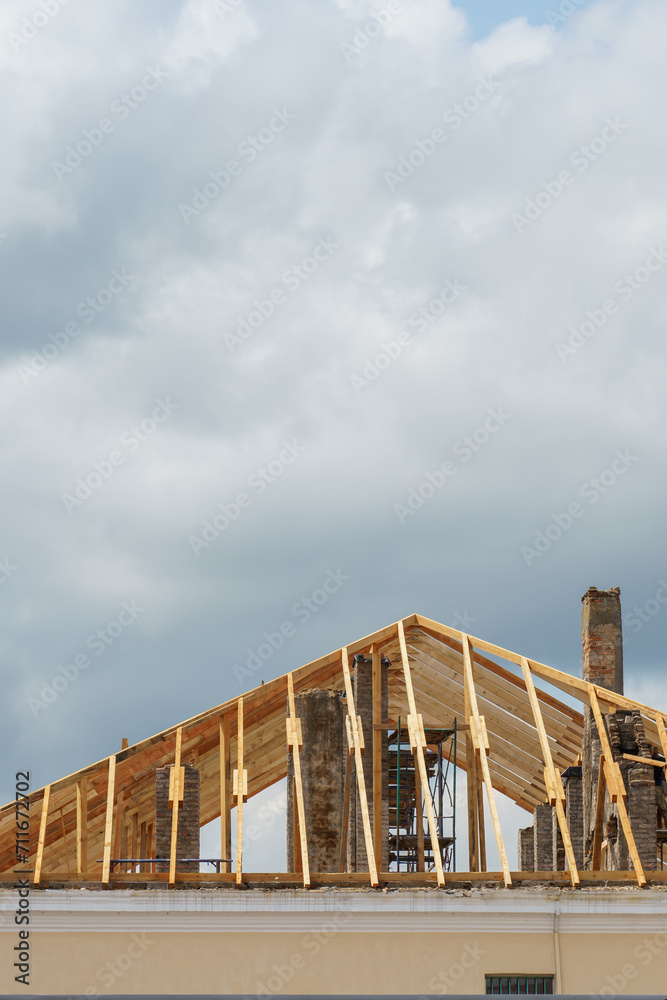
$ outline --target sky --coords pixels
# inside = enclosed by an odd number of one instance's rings
[[[1,798],[13,798],[14,771],[29,768],[35,788],[178,722],[415,611],[574,674],[580,671],[580,598],[589,586],[622,588],[626,693],[667,709],[665,583],[665,283],[667,272],[663,45],[667,9],[661,0],[564,0],[559,4],[381,0],[97,0],[8,0],[0,7],[3,155],[0,165],[0,398],[2,483],[0,594],[3,694]],[[285,831],[279,818],[257,846],[258,865],[266,864]],[[292,634],[262,661],[255,651],[287,621]],[[508,823],[527,824],[528,815],[504,803]]]

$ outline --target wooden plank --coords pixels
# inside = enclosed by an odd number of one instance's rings
[[[372,670],[372,699],[373,733],[372,747],[373,759],[373,787],[372,791],[373,811],[373,834],[374,852],[378,864],[382,864],[383,850],[383,771],[382,750],[383,738],[382,723],[382,655],[377,643],[371,647]]]
[[[173,794],[170,851],[169,888],[174,887],[176,880],[177,849],[178,843],[178,830],[179,808],[181,793],[180,785],[181,781],[182,728],[180,726],[176,732],[176,739],[173,769]]]
[[[403,621],[398,621],[398,634],[400,653],[410,713],[408,717],[408,728],[412,730],[411,737],[411,748],[420,774],[421,784],[425,792],[424,799],[438,886],[444,886],[445,882],[440,845],[431,796],[423,749],[426,745],[422,717],[417,712],[412,681],[410,665],[406,645]]]
[[[236,865],[236,885],[241,886],[243,880],[242,857],[243,835],[243,809],[245,786],[244,751],[244,697],[239,697],[237,705],[237,758],[236,781],[237,828]]]
[[[605,757],[603,753],[599,759],[599,766],[597,790],[596,805],[596,810],[592,856],[592,868],[595,872],[601,870],[601,860],[603,833],[603,827],[605,803],[606,792],[605,763]]]
[[[466,781],[467,787],[468,837],[469,871],[479,871],[479,863],[478,844],[479,840],[478,827],[478,811],[476,799],[477,777],[477,758],[473,744],[472,734],[470,728],[463,740],[468,765]],[[471,713],[469,690],[466,685],[464,693],[464,716],[467,722]]]
[[[33,879],[33,883],[36,887],[40,885],[43,862],[43,858],[45,843],[48,812],[51,792],[51,785],[45,786],[42,804],[38,842]]]
[[[344,790],[343,812],[341,828],[341,837],[339,855],[339,873],[345,872],[347,860],[347,846],[349,827],[350,804],[352,776],[352,770],[354,759],[354,750],[350,751],[349,745],[346,757],[346,764]]]
[[[564,809],[565,795],[560,776],[556,771],[546,730],[530,669],[530,663],[526,658],[522,658],[521,665],[523,676],[531,706],[542,751],[544,765],[549,777],[549,785],[555,800],[551,801],[551,805],[556,807],[556,814],[563,842],[566,860],[571,877],[573,887],[579,887],[580,880]]]
[[[298,817],[298,830],[300,847],[301,867],[304,888],[308,888],[310,884],[310,878],[305,808],[300,761],[301,740],[302,740],[300,720],[296,718],[293,679],[290,672],[287,677],[289,711],[288,728],[291,737],[288,741],[288,751],[291,750],[294,770],[294,789],[297,797],[293,800],[293,808]]]
[[[655,721],[660,742],[663,755],[667,759],[667,734],[664,722],[664,717],[659,713],[655,713]]]
[[[76,861],[78,874],[88,871],[87,856],[88,820],[88,780],[84,777],[77,782],[76,829],[76,850],[77,856]]]
[[[609,785],[611,776],[616,787],[617,801],[616,802],[618,813],[636,874],[637,882],[640,887],[646,885],[646,878],[637,849],[625,803],[625,788],[617,765],[614,761],[599,704],[595,685],[589,684],[588,694],[605,760],[605,777]]]
[[[341,656],[347,703],[349,732],[352,738],[357,781],[357,790],[361,807],[365,844],[368,862],[370,880],[371,886],[377,886],[378,878],[368,806],[365,780],[361,750],[362,735],[359,731],[359,718],[356,713],[353,691],[349,667],[348,650],[344,646],[341,652]]]
[[[647,757],[642,757],[630,754],[623,753],[623,759],[633,761],[642,764],[648,764],[657,767],[665,768],[665,761],[657,761]]]
[[[505,886],[510,887],[512,882],[498,816],[483,735],[483,729],[477,704],[472,667],[472,645],[469,636],[463,636],[463,652],[464,672],[469,695],[472,714],[471,718],[477,734],[477,742],[479,749],[475,748],[482,771],[487,793],[487,797],[504,878]]]
[[[219,717],[219,783],[221,835],[221,858],[226,859],[231,858],[231,807],[230,784],[231,775],[230,734],[229,714]],[[226,873],[230,871],[230,864],[227,860],[222,862],[221,871]]]
[[[112,755],[108,760],[108,770],[106,804],[106,810],[104,830],[103,857],[102,882],[103,886],[109,886],[114,807],[116,766],[116,756]]]

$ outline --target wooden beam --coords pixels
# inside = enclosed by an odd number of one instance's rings
[[[349,827],[350,804],[352,776],[352,770],[354,759],[354,750],[349,747],[346,756],[346,764],[344,790],[343,812],[341,828],[341,836],[339,856],[339,873],[344,873],[346,868],[347,856],[347,846]]]
[[[301,721],[296,717],[293,678],[291,671],[287,676],[289,715],[287,721],[288,753],[291,749],[294,774],[294,790],[297,796],[293,801],[293,809],[297,812],[299,823],[299,839],[304,888],[308,888],[310,884],[310,877],[305,809],[300,761],[300,752],[303,740],[302,741]]]
[[[77,782],[76,831],[77,873],[80,874],[88,870],[87,857],[88,815],[88,781],[86,776]]]
[[[104,830],[103,855],[102,884],[107,887],[109,886],[114,807],[115,791],[116,760],[116,756],[112,755],[108,760],[108,771],[106,805],[106,810]]]
[[[405,638],[403,621],[398,621],[398,628],[399,646],[410,713],[408,717],[408,728],[410,735],[411,749],[420,774],[421,784],[425,792],[424,798],[438,885],[443,886],[445,881],[442,863],[442,856],[431,796],[424,754],[426,743],[422,717],[417,712],[410,667]]]
[[[236,797],[237,813],[236,886],[242,885],[243,808],[243,804],[247,797],[247,772],[244,768],[244,697],[239,697],[237,705],[237,768],[234,773],[234,785],[233,792]]]
[[[625,803],[626,794],[625,788],[618,764],[614,760],[599,704],[597,691],[595,685],[589,684],[589,698],[605,760],[605,776],[608,784],[617,797],[616,805],[630,855],[635,869],[638,885],[643,887],[646,883],[646,878],[636,845]]]
[[[463,636],[463,656],[465,681],[468,688],[472,713],[469,720],[474,748],[481,767],[487,793],[487,797],[502,869],[505,885],[510,888],[512,882],[498,816],[493,788],[487,757],[487,742],[486,729],[482,722],[478,708],[472,668],[472,645],[469,636]]]
[[[176,730],[176,740],[173,770],[173,793],[170,850],[169,887],[173,887],[176,882],[177,848],[178,844],[178,830],[179,808],[181,796],[181,761],[182,739],[182,726]]]
[[[356,712],[348,658],[348,651],[345,646],[341,651],[342,666],[346,693],[348,714],[347,718],[348,744],[351,739],[356,768],[357,788],[361,809],[365,843],[369,870],[371,886],[378,886],[378,878],[368,806],[361,748],[363,739],[363,732]]]
[[[373,840],[375,857],[378,864],[382,865],[383,849],[383,770],[382,751],[383,741],[382,718],[382,655],[377,643],[371,647],[372,669],[372,694],[373,740],[372,750],[373,756],[373,787],[372,791],[373,811]]]
[[[44,790],[37,849],[33,881],[34,886],[40,886],[43,861],[47,821],[51,790],[51,786],[47,785]]]
[[[655,713],[655,720],[659,738],[660,740],[663,756],[667,759],[667,734],[664,722],[664,717],[659,713]]]
[[[596,805],[596,810],[592,856],[592,870],[597,871],[601,870],[601,858],[602,848],[604,815],[606,791],[605,764],[605,757],[603,753],[599,759],[599,766],[597,790]]]
[[[226,859],[231,858],[231,810],[230,781],[231,777],[230,750],[230,733],[229,714],[219,717],[219,780],[221,835],[221,858]],[[221,872],[230,872],[230,863],[227,861],[222,861]]]
[[[573,887],[579,887],[580,879],[577,867],[564,808],[565,800],[565,794],[560,776],[555,767],[547,734],[536,692],[530,668],[530,663],[526,658],[522,658],[521,665],[523,675],[535,722],[545,767],[545,782],[550,803],[555,806],[557,818],[563,842],[566,860],[571,877]]]

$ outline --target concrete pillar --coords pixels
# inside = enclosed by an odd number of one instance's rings
[[[370,820],[373,826],[373,751],[372,670],[372,659],[359,656],[354,661],[353,685],[356,713],[361,716],[365,747],[363,766]],[[357,794],[356,771],[353,775],[350,817],[350,834],[348,844],[348,864],[350,871],[368,872],[368,865],[361,807]],[[383,810],[382,823],[382,838],[383,848],[382,859],[375,859],[378,871],[387,871],[389,863],[388,830],[389,809],[388,796],[388,731],[383,729],[382,736]],[[383,725],[388,722],[388,671],[389,661],[383,657],[381,669],[381,715]]]
[[[554,810],[549,803],[543,803],[535,807],[533,826],[534,846],[534,871],[554,871],[553,834],[553,825],[552,814]]]
[[[301,721],[303,744],[300,756],[308,846],[309,865],[311,872],[338,872],[340,841],[342,827],[345,755],[347,745],[344,741],[344,712],[342,696],[338,691],[314,689],[295,694],[295,713]],[[287,766],[287,871],[294,872],[294,820],[295,812],[292,753],[288,753]]]
[[[532,826],[527,828],[519,829],[518,834],[518,871],[535,871],[534,856],[534,831]]]
[[[191,764],[184,764],[184,788],[183,803],[179,810],[177,842],[177,858],[188,858],[197,859],[200,855],[200,779],[199,770]],[[168,806],[168,797],[171,766],[156,769],[156,857],[169,859],[171,847],[172,811]],[[199,861],[177,864],[177,870],[181,872],[199,872]],[[156,864],[156,872],[169,872],[169,861]]]
[[[619,587],[612,588],[608,591],[600,591],[591,586],[582,599],[582,676],[584,680],[618,693],[623,693],[622,619]],[[583,795],[583,817],[585,836],[585,855],[590,856],[595,816],[595,806],[601,745],[590,707],[584,707],[584,733],[582,751]]]

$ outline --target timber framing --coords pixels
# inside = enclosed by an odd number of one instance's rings
[[[439,886],[453,882],[499,882],[507,886],[530,881],[569,882],[574,886],[599,881],[667,882],[667,872],[643,872],[624,802],[623,784],[606,737],[603,714],[617,709],[640,712],[648,738],[667,754],[666,713],[415,613],[290,672],[55,781],[31,794],[29,868],[36,887],[81,884],[115,887],[196,883],[230,887],[255,884],[282,886],[425,884]],[[443,872],[429,794],[422,799],[436,861],[433,872],[380,872],[380,732],[365,752],[373,755],[373,784],[367,790],[361,764],[363,733],[352,695],[350,660],[356,653],[372,657],[375,727],[380,717],[377,703],[381,659],[388,657],[389,722],[407,717],[415,765],[424,788],[424,729],[449,727],[455,719],[462,736],[456,763],[470,775],[469,817],[474,834],[470,868],[485,868],[482,798],[485,792],[502,871]],[[149,863],[132,872],[112,870],[112,853],[127,818],[132,824],[133,851],[138,836],[143,845],[155,819],[155,768],[173,766],[175,792],[179,793],[180,761],[196,759],[200,774],[200,824],[220,820],[221,858],[231,858],[232,807],[236,806],[239,844],[243,838],[243,802],[286,777],[288,751],[294,758],[300,868],[296,873],[258,874],[244,872],[240,855],[217,874],[179,873],[175,849],[178,827],[178,793],[174,807],[169,872],[155,873]],[[300,727],[294,708],[294,693],[317,687],[346,691],[349,746],[347,789],[354,771],[360,801],[369,872],[310,873],[299,756],[302,751]],[[544,681],[592,710],[603,743],[602,790],[614,796],[634,867],[634,872],[577,871],[564,819],[560,771],[575,764],[582,749],[583,713],[538,687]],[[510,872],[494,797],[500,792],[529,812],[546,800],[555,806],[568,862],[567,872]],[[15,803],[0,808],[0,883],[15,879]],[[600,866],[599,832],[594,861]],[[373,802],[373,824],[369,814],[369,797]]]

